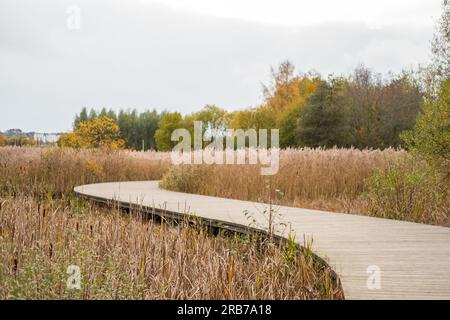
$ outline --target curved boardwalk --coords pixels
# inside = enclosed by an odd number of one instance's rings
[[[347,299],[450,299],[450,228],[441,227],[368,217],[281,206],[277,208],[283,222],[291,225],[291,232],[295,234],[298,243],[303,244],[305,239],[313,238],[313,250],[330,264],[339,276]],[[76,193],[98,201],[113,200],[142,205],[174,213],[188,213],[214,221],[220,221],[234,225],[249,226],[249,221],[243,211],[248,210],[257,221],[258,227],[263,229],[268,224],[264,214],[258,213],[268,207],[260,203],[166,191],[159,188],[157,181],[138,182],[106,183],[80,186],[75,188]],[[278,234],[286,237],[287,231],[277,220]],[[379,271],[379,287],[375,278]]]

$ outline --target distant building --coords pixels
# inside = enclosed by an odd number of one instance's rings
[[[22,132],[22,130],[20,129],[8,129],[10,130],[6,130],[3,134],[8,137],[15,136],[26,136],[26,133]]]
[[[28,132],[24,132],[20,129],[10,129],[6,131],[2,134],[9,138],[18,137],[24,137],[35,140],[38,144],[52,144],[56,143],[59,139],[61,135],[61,133],[46,133]]]
[[[61,135],[62,134],[56,133],[33,133],[33,139],[39,144],[51,144],[56,143],[59,139]]]

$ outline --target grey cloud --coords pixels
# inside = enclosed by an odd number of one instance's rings
[[[412,26],[400,26],[371,29],[361,23],[330,23],[300,27],[285,27],[230,19],[209,17],[170,9],[160,5],[141,5],[138,0],[118,1],[61,1],[3,0],[0,5],[0,131],[13,127],[41,131],[59,131],[69,129],[74,115],[81,107],[146,108],[168,109],[189,113],[208,103],[214,103],[227,108],[234,109],[258,104],[261,100],[260,82],[267,82],[270,67],[286,59],[292,60],[300,71],[316,70],[322,73],[346,73],[362,62],[380,72],[395,71],[427,60],[432,29],[419,29]],[[81,30],[71,31],[66,28],[66,7],[76,3],[82,10]]]

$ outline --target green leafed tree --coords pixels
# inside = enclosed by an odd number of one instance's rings
[[[283,148],[293,147],[297,146],[299,142],[298,142],[296,133],[296,129],[300,120],[300,115],[303,107],[303,103],[296,103],[286,109],[280,116],[278,120],[278,125],[280,132],[280,147]]]
[[[229,118],[227,112],[223,109],[215,105],[207,105],[202,109],[193,115],[194,120],[202,122],[204,129],[209,131],[208,133],[212,135],[223,134],[228,127]]]
[[[429,91],[422,105],[422,112],[417,118],[416,123],[413,129],[404,133],[402,137],[405,141],[409,149],[433,162],[437,162],[444,165],[444,169],[448,176],[450,161],[450,1],[443,0],[443,11],[437,25],[437,29],[432,42],[433,63],[430,68],[435,80],[434,85],[427,87]]]
[[[157,130],[161,115],[155,110],[151,111],[147,111],[140,113],[136,110],[120,110],[117,114],[114,110],[103,108],[98,113],[95,109],[91,109],[89,113],[85,107],[80,113],[76,115],[74,123],[74,130],[78,129],[81,122],[91,121],[99,118],[100,117],[108,117],[119,126],[121,135],[125,140],[127,149],[143,150],[156,149],[156,144],[154,138],[155,131]]]
[[[140,142],[143,142],[143,146],[144,150],[149,150],[147,149],[156,150],[156,143],[154,138],[156,131],[158,128],[159,122],[161,119],[161,115],[155,110],[151,111],[146,111],[139,114],[139,132],[141,140]]]
[[[88,115],[87,108],[85,107],[81,110],[80,114],[77,114],[75,118],[74,123],[73,125],[74,129],[78,129],[79,127],[80,122],[84,122],[89,120]]]
[[[412,130],[405,132],[402,136],[410,149],[431,160],[436,160],[444,163],[448,166],[450,162],[450,78],[441,84],[441,88],[437,97],[425,100],[422,107],[422,112],[417,118],[416,124]]]
[[[334,79],[329,83],[325,81],[321,82],[316,92],[309,98],[307,103],[302,112],[297,129],[297,134],[299,139],[300,145],[311,147],[329,147],[345,145],[347,130],[345,122],[343,84],[341,80]]]
[[[171,141],[171,137],[172,133],[175,129],[182,128],[184,127],[183,118],[181,114],[177,112],[167,113],[163,115],[159,124],[159,128],[156,131],[155,135],[155,139],[156,145],[158,150],[163,151],[169,151],[175,146],[177,142]]]

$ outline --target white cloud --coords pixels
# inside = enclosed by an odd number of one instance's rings
[[[363,22],[371,26],[380,26],[407,23],[413,23],[417,25],[430,25],[432,21],[432,16],[436,15],[436,2],[420,0],[379,0],[375,1],[361,0],[323,0],[319,1],[303,0],[187,0],[140,0],[145,4],[162,4],[176,9],[183,10],[221,17],[228,17],[267,23],[294,25],[304,25],[335,21],[356,22]]]
[[[230,0],[221,4],[201,6],[202,1],[191,1],[187,9],[171,0],[171,7],[157,3],[143,5],[139,0],[39,0],[1,0],[0,6],[0,131],[15,127],[40,131],[56,131],[69,129],[75,113],[83,107],[150,108],[177,110],[186,113],[194,111],[209,103],[232,109],[255,105],[261,101],[261,82],[267,82],[270,67],[286,59],[292,60],[300,71],[316,70],[322,73],[347,73],[361,61],[380,72],[395,71],[427,61],[429,56],[429,41],[432,35],[432,20],[425,26],[429,12],[435,10],[437,16],[441,6],[436,2],[430,11],[423,9],[422,16],[416,14],[418,8],[428,8],[430,1],[415,0],[402,5],[371,2],[369,8],[352,1],[347,2],[353,13],[334,7],[318,9],[317,4],[311,4],[303,11],[292,1],[284,1],[285,5],[273,6],[274,2],[262,1],[259,10],[251,10],[259,1],[238,2]],[[75,3],[81,7],[81,30],[71,31],[66,28],[66,7]],[[314,24],[283,23],[295,20],[296,15],[310,20]],[[369,15],[376,17],[383,14],[383,19],[372,18],[377,28],[369,27]],[[417,19],[417,23],[405,23],[409,19]],[[335,19],[329,18],[335,9]]]

